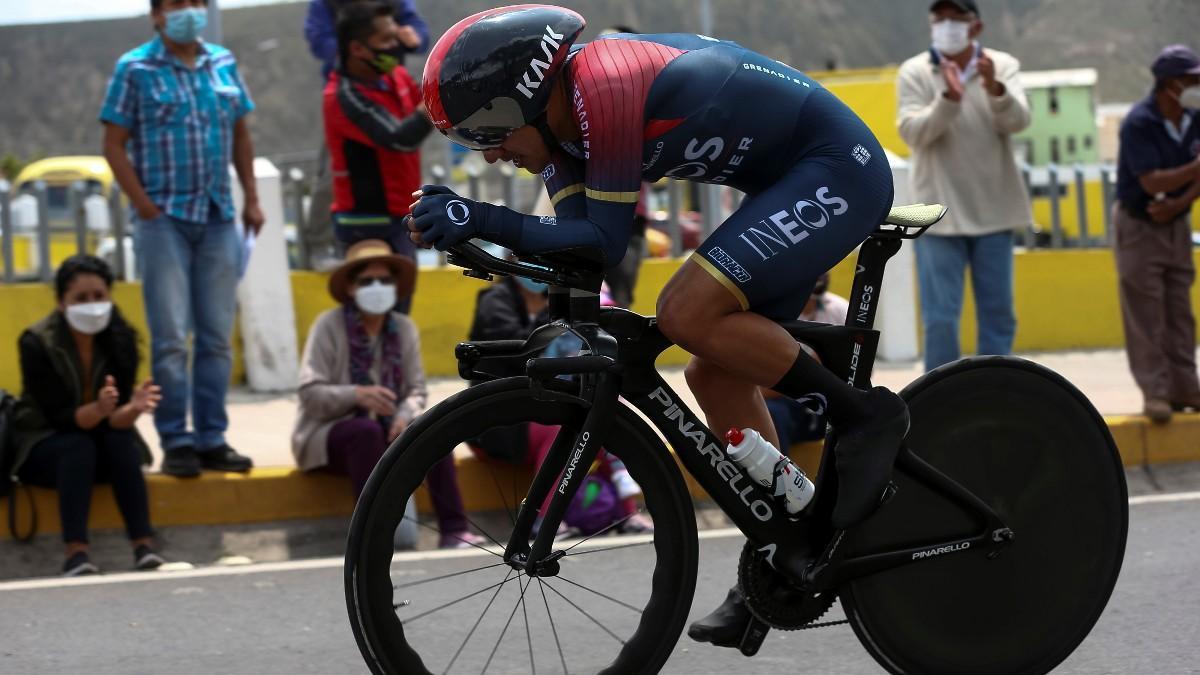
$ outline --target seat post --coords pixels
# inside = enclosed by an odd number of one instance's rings
[[[850,305],[846,325],[850,327],[865,329],[873,329],[887,261],[898,252],[902,243],[901,239],[870,237],[861,245],[849,301]]]

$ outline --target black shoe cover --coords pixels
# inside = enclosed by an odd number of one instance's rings
[[[735,585],[728,593],[724,602],[708,615],[690,625],[687,636],[698,642],[709,643],[719,647],[739,648],[748,657],[757,652],[768,629],[766,625],[754,619],[747,606],[739,588]]]
[[[876,387],[868,393],[868,404],[873,412],[872,416],[849,429],[838,433],[835,448],[835,454],[838,477],[838,495],[832,518],[832,525],[837,529],[845,529],[863,520],[875,511],[891,478],[895,458],[908,431],[910,421],[907,406],[900,397],[883,387]]]

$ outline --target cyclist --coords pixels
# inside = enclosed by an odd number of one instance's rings
[[[753,427],[778,444],[759,384],[794,398],[808,395],[822,401],[838,437],[836,455],[840,484],[833,525],[845,528],[872,512],[889,480],[892,463],[908,427],[907,408],[899,397],[883,388],[856,390],[802,352],[794,339],[775,322],[798,317],[818,277],[852,251],[885,218],[893,198],[892,176],[882,148],[864,123],[837,98],[801,72],[731,42],[690,34],[613,34],[580,47],[574,44],[586,23],[576,11],[548,5],[520,5],[484,11],[457,22],[433,47],[423,73],[423,98],[436,127],[451,140],[483,152],[487,162],[505,161],[542,175],[557,215],[535,217],[462,197],[443,186],[424,186],[415,196],[409,227],[414,243],[442,250],[475,236],[527,254],[588,245],[603,250],[608,267],[620,263],[630,237],[640,185],[665,176],[732,186],[748,195],[739,208],[691,256],[663,289],[656,306],[659,330],[693,355],[685,376],[714,430]],[[724,604],[688,631],[695,640],[736,647],[751,616],[735,587]]]

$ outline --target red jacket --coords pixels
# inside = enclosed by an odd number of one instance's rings
[[[432,125],[424,113],[416,111],[421,99],[420,89],[405,69],[398,68],[370,84],[356,81],[335,70],[331,74],[324,90],[323,106],[326,141],[330,153],[334,180],[333,212],[401,216],[407,215],[412,199],[411,193],[421,186],[419,143],[430,133]]]

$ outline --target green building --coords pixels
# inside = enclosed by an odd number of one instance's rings
[[[1022,72],[1020,77],[1030,105],[1031,123],[1027,129],[1014,137],[1014,147],[1018,157],[1032,166],[1084,164],[1094,164],[1100,161],[1096,108],[1095,88],[1098,72],[1092,68]]]

